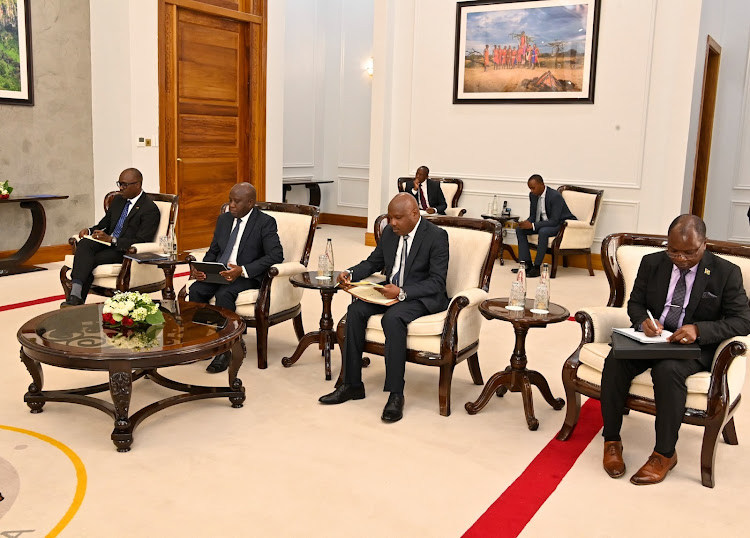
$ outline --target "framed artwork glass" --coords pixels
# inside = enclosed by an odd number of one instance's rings
[[[33,105],[32,51],[31,44],[31,23],[29,5],[29,0],[0,0],[0,104]]]
[[[457,3],[453,104],[482,103],[593,103],[600,5],[600,0],[482,0]]]

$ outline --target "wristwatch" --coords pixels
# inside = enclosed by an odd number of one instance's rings
[[[113,246],[117,246],[117,238],[113,236],[111,238],[111,245]]]
[[[398,295],[398,300],[402,302],[406,300],[407,296],[406,292],[401,288]]]

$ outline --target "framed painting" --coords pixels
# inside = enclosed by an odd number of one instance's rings
[[[453,104],[521,103],[593,103],[600,6],[600,0],[482,0],[457,3]]]
[[[32,51],[31,44],[31,24],[29,6],[29,0],[0,0],[0,104],[33,105]]]

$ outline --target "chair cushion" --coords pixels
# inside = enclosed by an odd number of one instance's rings
[[[453,204],[453,199],[458,189],[458,185],[455,183],[444,182],[440,182],[441,189],[443,193],[444,197],[449,208],[451,207],[455,207]]]
[[[278,233],[283,249],[284,262],[301,262],[301,260],[309,233],[312,217],[308,215],[269,210],[264,212],[275,219],[277,224]]]
[[[594,212],[596,199],[597,195],[570,190],[563,190],[562,195],[570,211],[580,221],[590,223]]]
[[[407,328],[407,335],[420,336],[441,335],[442,333],[444,322],[447,316],[448,310],[420,317],[410,323]],[[383,315],[379,314],[370,317],[368,321],[367,330],[383,331],[381,323]]]
[[[154,201],[160,212],[160,220],[159,225],[154,239],[158,244],[158,238],[162,236],[166,236],[168,231],[169,224],[169,220],[172,203],[164,201]],[[177,216],[175,213],[175,222]]]
[[[446,287],[448,296],[452,298],[458,293],[467,289],[480,287],[481,272],[488,255],[492,238],[492,234],[486,231],[473,230],[455,227],[446,226],[442,228],[448,232],[450,255]]]

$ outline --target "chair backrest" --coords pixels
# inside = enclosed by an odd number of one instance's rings
[[[160,212],[160,222],[156,233],[152,241],[157,241],[160,236],[166,236],[170,224],[174,225],[177,219],[179,196],[174,194],[154,193],[145,193],[154,201]],[[108,210],[115,196],[119,195],[121,191],[112,191],[105,195],[104,202],[105,213]]]
[[[495,261],[498,255],[501,242],[502,227],[494,221],[461,217],[431,216],[426,218],[434,224],[446,230],[448,234],[450,254],[446,287],[448,296],[452,298],[455,294],[467,289],[477,287],[489,291],[490,280]],[[379,242],[382,231],[388,223],[388,214],[382,214],[376,220],[376,242]]]
[[[279,238],[283,248],[284,262],[298,261],[303,265],[307,266],[314,237],[320,214],[319,208],[314,206],[284,203],[266,202],[256,202],[255,206],[276,220]],[[221,206],[221,213],[228,212],[228,202]]]
[[[626,305],[636,277],[641,260],[645,255],[666,249],[667,241],[667,236],[661,235],[644,235],[624,233],[618,233],[607,236],[602,243],[601,255],[604,269],[610,284],[610,294],[608,305],[620,307]],[[747,291],[750,284],[750,246],[731,242],[717,241],[708,239],[706,249],[740,267],[742,274],[744,287]]]
[[[458,207],[458,201],[461,195],[463,188],[463,183],[462,179],[456,178],[450,178],[430,177],[429,179],[440,182],[441,189],[449,208],[453,208]],[[413,177],[399,177],[397,181],[399,192],[406,192],[410,189],[414,179]]]
[[[571,212],[580,221],[594,225],[598,217],[602,196],[603,198],[603,190],[590,189],[571,185],[562,185],[557,189],[561,194]]]

